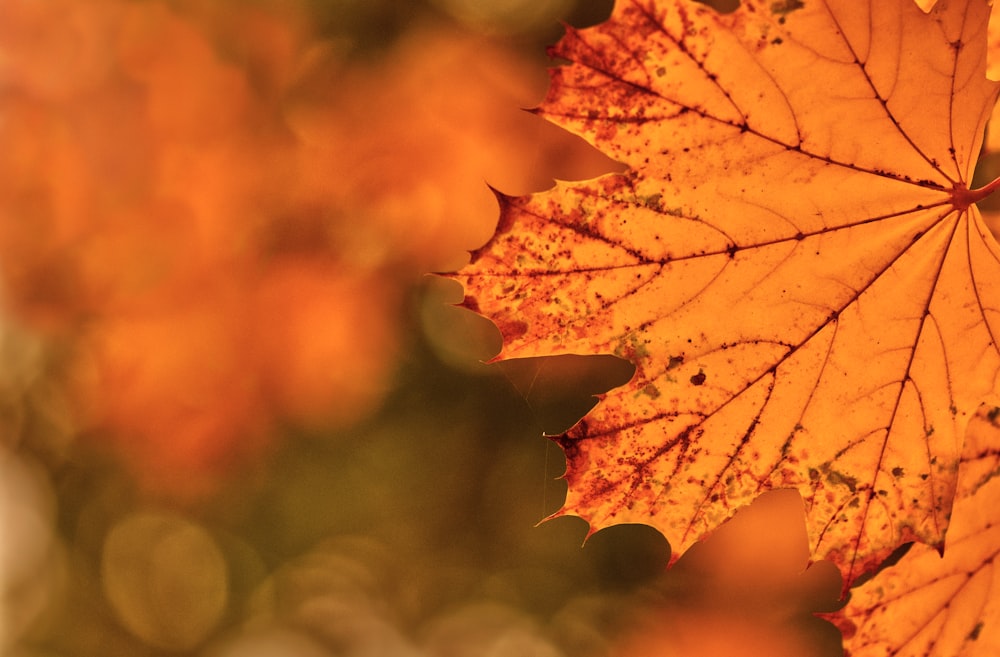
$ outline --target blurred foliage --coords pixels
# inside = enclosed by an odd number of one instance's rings
[[[518,108],[537,104],[546,89],[544,46],[560,36],[559,19],[581,27],[606,17],[611,2],[427,0],[199,2],[195,0],[8,0],[0,6],[0,264],[4,312],[0,340],[0,649],[13,657],[142,656],[517,655],[714,654],[700,642],[709,635],[719,655],[782,637],[768,654],[838,654],[836,633],[809,613],[831,608],[839,584],[831,571],[806,566],[800,501],[776,493],[664,573],[670,547],[645,526],[613,527],[588,538],[585,524],[569,517],[537,525],[563,502],[562,453],[541,435],[566,429],[595,403],[594,395],[628,380],[632,367],[609,356],[484,364],[500,347],[494,327],[455,307],[462,291],[425,273],[449,269],[489,236],[497,210],[486,184],[516,195],[615,169],[617,165]]]

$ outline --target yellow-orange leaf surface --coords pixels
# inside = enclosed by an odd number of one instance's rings
[[[558,515],[580,515],[596,530],[616,523],[647,523],[664,532],[676,557],[767,488],[796,487],[805,498],[812,555],[836,562],[848,586],[908,540],[940,546],[949,517],[963,433],[971,412],[997,392],[1000,291],[1000,252],[973,202],[990,191],[967,188],[998,87],[985,78],[987,0],[942,1],[926,14],[911,0],[747,0],[729,15],[686,0],[620,0],[606,24],[569,32],[552,52],[570,63],[555,70],[540,115],[579,134],[630,168],[627,172],[519,198],[503,197],[497,233],[456,276],[467,287],[466,305],[495,320],[505,337],[502,358],[567,353],[614,353],[635,363],[636,375],[559,440],[567,455],[568,499]]]
[[[995,565],[1000,549],[1000,480],[996,475],[1000,466],[1000,428],[996,407],[979,415],[971,423],[963,455],[954,516],[946,538],[944,556],[928,546],[916,544],[894,567],[886,569],[854,591],[847,606],[832,618],[844,631],[845,650],[850,657],[992,657],[1000,653],[1000,573]]]

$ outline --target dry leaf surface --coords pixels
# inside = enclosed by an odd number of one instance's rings
[[[1000,478],[995,477],[1000,468],[1000,409],[994,408],[979,413],[970,424],[963,453],[954,516],[948,531],[943,555],[926,545],[915,545],[894,567],[886,569],[854,591],[847,606],[831,618],[843,630],[846,653],[852,657],[988,657],[1000,653],[1000,573],[994,563],[1000,551]]]
[[[495,320],[505,337],[502,358],[568,353],[614,353],[635,363],[636,375],[559,440],[567,455],[568,498],[559,515],[579,515],[595,530],[627,521],[651,524],[663,532],[678,556],[767,488],[794,487],[804,495],[812,557],[835,561],[847,587],[908,540],[941,545],[953,498],[962,437],[970,414],[997,391],[1000,284],[1000,252],[973,203],[993,188],[970,191],[969,184],[997,87],[985,78],[988,5],[984,0],[941,1],[927,14],[909,0],[745,1],[730,15],[686,0],[620,0],[606,24],[568,33],[552,52],[570,63],[553,70],[550,93],[537,111],[630,167],[627,172],[519,198],[503,197],[497,233],[456,276],[467,287],[466,305]]]

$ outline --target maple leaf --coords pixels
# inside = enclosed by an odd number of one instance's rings
[[[1000,429],[997,423],[999,408],[983,409],[970,424],[962,459],[957,497],[943,555],[927,545],[914,545],[895,567],[886,569],[853,591],[846,607],[829,617],[843,630],[846,653],[853,657],[874,655],[900,657],[987,657],[1000,653],[1000,583],[994,562],[1000,553],[1000,477]]]
[[[614,353],[636,364],[631,383],[609,392],[595,410],[557,440],[566,453],[568,494],[560,515],[580,515],[593,531],[617,523],[648,523],[666,535],[675,558],[767,488],[796,487],[805,499],[811,555],[834,561],[848,586],[907,541],[941,546],[953,497],[962,438],[969,416],[984,399],[995,399],[1000,361],[995,338],[1000,330],[1000,252],[974,204],[998,184],[971,191],[968,186],[998,86],[984,78],[988,3],[984,0],[941,1],[927,14],[910,0],[777,2],[748,0],[728,15],[686,0],[620,0],[606,23],[580,31],[571,28],[551,53],[570,62],[554,70],[549,94],[537,111],[629,167],[626,172],[518,198],[500,195],[501,217],[494,236],[455,277],[467,287],[466,305],[492,318],[505,337],[500,359],[566,353]]]

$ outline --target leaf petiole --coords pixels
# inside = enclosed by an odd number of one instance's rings
[[[951,193],[951,200],[954,208],[959,211],[963,211],[967,210],[969,206],[982,200],[988,197],[995,191],[1000,188],[1000,176],[989,183],[977,189],[971,190],[962,183],[956,183],[953,187]]]

